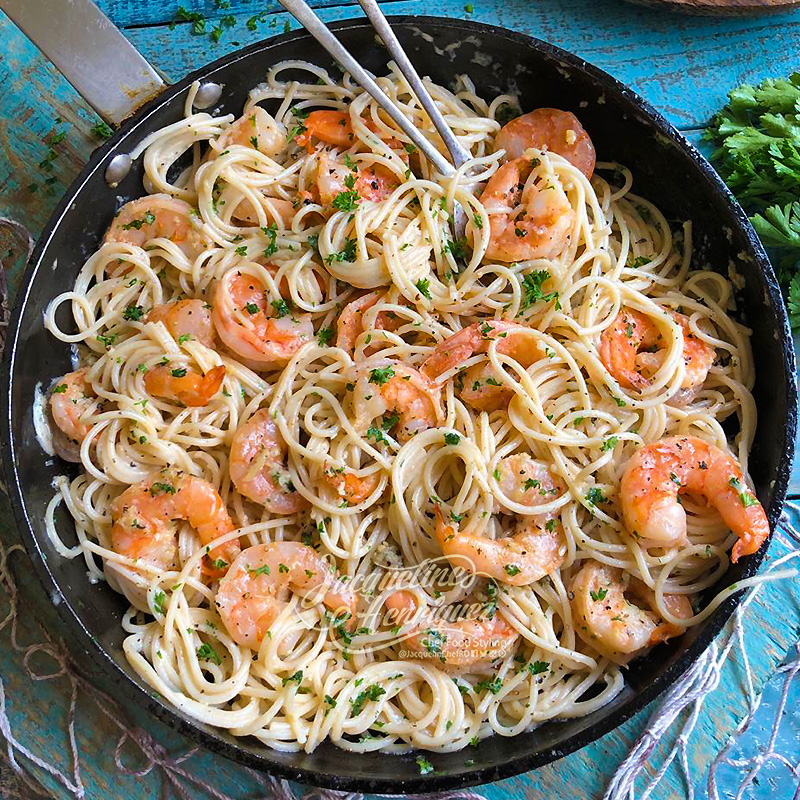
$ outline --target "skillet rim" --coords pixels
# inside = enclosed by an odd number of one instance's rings
[[[2,388],[0,400],[3,467],[16,526],[40,581],[51,599],[57,598],[56,610],[72,639],[78,643],[107,678],[114,677],[136,693],[137,703],[162,722],[198,744],[237,763],[284,778],[320,787],[346,791],[387,792],[427,792],[462,788],[514,776],[552,762],[595,741],[625,722],[674,683],[702,654],[727,621],[745,593],[739,592],[720,605],[688,648],[666,670],[622,705],[585,731],[579,732],[560,744],[530,754],[514,755],[500,764],[441,775],[419,776],[396,780],[373,774],[367,777],[343,776],[301,767],[292,768],[271,760],[271,750],[264,745],[263,754],[250,753],[200,728],[170,705],[155,698],[131,679],[91,635],[49,569],[25,509],[17,472],[11,424],[12,365],[16,362],[20,321],[45,251],[68,210],[82,192],[85,183],[134,128],[145,126],[150,115],[182,94],[192,82],[258,53],[267,53],[274,47],[311,37],[302,29],[267,38],[208,63],[165,89],[124,122],[109,140],[95,150],[47,221],[24,272],[9,324],[0,377]],[[630,88],[577,55],[523,33],[477,21],[422,15],[389,15],[392,25],[416,25],[421,28],[456,27],[468,34],[487,34],[508,40],[511,47],[531,49],[560,60],[583,72],[597,88],[622,96],[648,118],[655,131],[664,136],[700,169],[710,186],[728,202],[730,223],[737,225],[745,235],[755,261],[764,276],[767,297],[777,319],[775,331],[781,339],[783,367],[789,377],[787,384],[786,439],[773,483],[773,495],[768,517],[773,531],[785,503],[794,450],[797,419],[797,383],[790,377],[795,374],[795,355],[786,311],[772,266],[745,213],[710,164],[665,117]],[[768,543],[745,562],[742,579],[754,575],[765,557]],[[352,18],[327,24],[333,31],[372,27],[365,18]]]

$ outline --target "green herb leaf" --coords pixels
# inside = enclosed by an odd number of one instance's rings
[[[737,492],[742,506],[745,508],[759,504],[759,502],[747,489],[742,487],[741,482],[735,477],[731,477],[729,483]]]
[[[612,436],[605,440],[601,447],[601,451],[613,450],[619,441],[619,436]]]
[[[475,691],[480,692],[487,691],[493,694],[499,693],[502,688],[502,681],[497,677],[490,679],[485,679],[478,682],[475,686]]]
[[[290,314],[291,310],[286,300],[282,298],[271,302],[271,305],[275,311],[278,318],[284,317]]]
[[[376,385],[381,386],[385,385],[389,380],[395,376],[395,372],[391,365],[386,367],[371,369],[369,377],[369,382]]]
[[[447,244],[444,246],[443,251],[448,252],[457,260],[468,260],[470,253],[469,246],[465,237],[457,240],[447,240]]]
[[[109,138],[113,135],[114,131],[108,124],[103,121],[96,121],[91,128],[91,133],[95,136],[99,138],[105,139]]]
[[[356,258],[356,252],[357,240],[348,238],[346,241],[345,247],[337,253],[334,253],[326,257],[325,262],[328,265],[335,262],[354,262]]]
[[[176,494],[176,489],[172,484],[161,482],[155,482],[150,485],[149,492],[151,496],[155,497],[161,494],[168,494],[172,495]]]
[[[431,294],[429,289],[430,283],[429,279],[423,278],[418,280],[415,285],[422,295],[427,299],[431,299]]]
[[[418,766],[421,775],[426,775],[434,770],[433,766],[427,758],[423,756],[416,757],[416,762]]]
[[[340,192],[335,196],[332,202],[333,207],[341,211],[355,211],[359,204],[360,196],[358,192],[354,190],[350,190]]]
[[[202,661],[209,661],[217,665],[222,665],[222,659],[211,645],[207,643],[205,643],[196,649],[196,654],[198,659]]]
[[[543,284],[552,277],[548,270],[538,270],[524,276],[520,284],[524,294],[522,302],[520,306],[520,311],[524,311],[531,307],[535,303],[542,301],[548,302],[552,300],[556,300],[556,308],[560,309],[559,297],[558,292],[543,293],[542,288]]]
[[[378,428],[372,426],[367,430],[366,439],[373,439],[377,443],[382,443],[389,444],[389,440],[384,436],[382,431]]]
[[[597,487],[591,487],[586,495],[586,500],[592,505],[596,506],[600,504],[609,502],[607,498],[603,494],[601,489]]]
[[[293,675],[286,677],[282,678],[282,686],[285,686],[291,682],[295,682],[299,685],[302,681],[303,677],[303,671],[298,669]]]
[[[787,79],[767,79],[757,86],[742,85],[730,91],[728,103],[713,119],[705,134],[718,148],[711,156],[716,168],[747,212],[751,214],[754,227],[766,246],[773,250],[773,261],[780,264],[779,277],[789,308],[792,327],[800,327],[798,284],[795,280],[800,266],[800,153],[800,73],[794,73]]]
[[[350,700],[353,715],[357,716],[360,713],[367,701],[377,701],[382,695],[386,694],[386,690],[377,684],[373,684],[368,687],[353,699]]]

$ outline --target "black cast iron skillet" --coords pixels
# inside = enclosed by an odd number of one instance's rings
[[[56,603],[64,628],[81,643],[113,681],[119,700],[146,708],[164,722],[207,747],[247,766],[319,786],[353,791],[394,793],[450,789],[504,778],[546,764],[593,741],[628,719],[678,678],[704,650],[735,608],[735,598],[723,604],[707,621],[630,665],[624,691],[604,708],[582,719],[546,723],[529,733],[509,739],[494,735],[466,753],[426,754],[436,771],[421,777],[413,755],[347,754],[327,742],[312,754],[275,752],[252,739],[237,739],[196,722],[154,697],[127,664],[121,648],[124,599],[105,585],[89,585],[81,559],[67,561],[56,555],[44,534],[43,510],[53,495],[52,479],[75,468],[45,456],[35,438],[31,409],[35,387],[71,369],[69,349],[44,332],[42,310],[56,294],[71,287],[82,262],[96,248],[118,205],[143,193],[141,160],[115,191],[108,188],[102,174],[112,154],[129,152],[146,134],[181,118],[188,85],[199,78],[226,85],[217,111],[239,115],[248,91],[276,61],[301,58],[330,67],[330,58],[311,37],[301,32],[278,36],[225,57],[191,75],[147,104],[93,156],[47,223],[24,277],[7,339],[3,368],[2,421],[4,467],[20,533],[42,582]],[[732,266],[743,278],[737,315],[751,327],[757,374],[754,392],[760,416],[749,468],[758,494],[774,526],[784,501],[793,453],[796,418],[793,347],[785,311],[773,271],[746,217],[711,167],[662,116],[630,90],[582,60],[548,44],[507,30],[472,22],[426,17],[393,17],[391,23],[419,71],[448,86],[458,73],[469,73],[484,98],[510,90],[518,92],[523,110],[550,105],[575,112],[591,135],[602,161],[618,160],[633,169],[635,191],[656,203],[672,221],[693,220],[697,266],[706,264],[726,274]],[[385,72],[385,51],[376,44],[372,28],[361,19],[331,25],[347,48],[373,73]],[[708,595],[756,572],[765,549],[730,568]],[[73,530],[71,519],[62,511],[57,526],[66,535]]]

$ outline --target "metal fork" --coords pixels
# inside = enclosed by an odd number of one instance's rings
[[[442,139],[449,153],[454,166],[458,169],[471,158],[471,154],[461,144],[449,126],[407,55],[379,6],[377,0],[359,0],[359,3],[402,73]],[[455,203],[453,225],[456,239],[461,239],[465,232],[467,217],[462,205]]]
[[[458,141],[441,114],[374,0],[358,0],[437,130],[451,155],[452,163],[443,157],[430,141],[411,122],[377,84],[373,78],[356,60],[319,18],[304,0],[280,0],[283,7],[297,19],[300,23],[373,98],[443,176],[451,177],[464,162],[471,157]],[[463,238],[466,225],[466,214],[460,204],[456,203],[451,223],[455,239],[459,240]]]

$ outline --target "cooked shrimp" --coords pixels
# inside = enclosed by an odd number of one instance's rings
[[[656,367],[662,362],[656,351],[663,349],[663,338],[654,322],[647,316],[635,310],[627,309],[619,313],[612,324],[601,333],[599,353],[605,367],[623,387],[640,391],[649,386],[651,380],[641,373],[642,367]],[[690,390],[702,385],[716,356],[714,349],[692,333],[689,323],[689,318],[676,312],[671,312],[674,319],[681,326],[683,337],[683,357],[685,365],[685,376],[680,388]]]
[[[530,334],[532,330],[526,326],[502,320],[487,320],[469,326],[439,343],[421,367],[421,373],[433,379],[462,364],[473,355],[487,352],[493,341],[497,343],[496,349],[499,354],[509,356],[526,368],[541,357],[537,344]],[[505,407],[514,393],[504,385],[504,374],[498,372],[491,364],[479,363],[458,374],[456,382],[463,400],[478,410],[490,411]]]
[[[323,478],[350,506],[360,504],[375,491],[380,482],[380,477],[376,472],[362,477],[345,468],[335,468],[326,466],[323,471]]]
[[[145,373],[144,380],[145,388],[150,395],[170,400],[176,400],[190,407],[199,407],[207,405],[211,399],[221,388],[227,369],[221,365],[213,368],[203,375],[183,367],[175,368],[165,365],[160,365]]]
[[[270,196],[263,192],[265,202],[260,203],[267,219],[277,224],[280,228],[285,229],[289,228],[297,210],[293,202],[285,199]],[[259,217],[251,202],[248,198],[244,198],[237,205],[232,214],[235,219],[255,225],[259,225]]]
[[[540,515],[537,510],[541,505],[551,502],[555,497],[564,493],[565,489],[563,482],[543,463],[534,459],[529,453],[516,453],[500,459],[497,465],[497,482],[504,496],[509,501],[529,508],[529,513],[538,515],[543,524],[554,515]],[[517,510],[509,507],[509,513],[518,514]]]
[[[373,306],[381,298],[381,293],[376,291],[364,294],[347,304],[340,313],[337,323],[337,333],[336,346],[347,351],[348,353],[352,353],[357,338],[363,330],[363,313]]]
[[[508,509],[518,518],[511,536],[493,540],[481,536],[459,532],[455,526],[446,524],[440,508],[436,507],[436,536],[444,555],[452,562],[480,575],[484,575],[517,586],[527,585],[541,579],[561,566],[566,554],[562,533],[554,514],[536,514],[536,507],[549,502],[564,491],[564,485],[553,476],[548,468],[527,454],[516,454],[502,459],[498,467],[500,488],[509,500],[529,507],[531,515],[519,515],[516,510]]]
[[[534,169],[540,162],[531,156],[524,156],[508,162],[499,168],[488,181],[480,199],[489,217],[491,230],[485,256],[505,262],[523,261],[541,258],[552,259],[560,254],[568,242],[575,219],[575,215],[561,187],[553,184],[549,179],[538,176]]]
[[[143,197],[126,203],[117,213],[104,238],[104,243],[117,242],[143,247],[150,241],[157,238],[166,238],[173,242],[193,261],[202,251],[211,246],[211,241],[192,224],[192,216],[196,213],[190,205],[184,201],[163,193]]]
[[[570,586],[571,602],[578,635],[602,655],[616,663],[622,665],[643,654],[652,646],[684,632],[684,627],[664,621],[658,612],[654,593],[643,582],[634,578],[625,584],[622,570],[589,560],[575,576]],[[664,603],[668,611],[677,618],[688,619],[694,615],[688,595],[664,595]],[[637,599],[641,606],[631,601]]]
[[[240,553],[220,582],[216,598],[216,605],[222,620],[232,639],[240,645],[256,649],[277,617],[287,604],[289,592],[302,593],[305,606],[323,604],[333,611],[337,618],[348,614],[349,624],[354,620],[357,601],[357,594],[338,580],[325,558],[310,547],[296,542],[282,541],[248,547]]]
[[[313,137],[325,143],[341,148],[348,148],[353,144],[354,136],[349,114],[343,111],[329,110],[319,110],[310,112],[306,118],[301,120],[304,129],[296,138],[297,145],[304,146],[311,152],[311,138]]]
[[[333,160],[324,152],[320,154],[317,178],[317,185],[322,205],[330,205],[341,192],[355,191],[361,199],[379,202],[387,198],[400,184],[400,179],[390,170],[380,164],[353,170]]]
[[[359,370],[359,375],[353,391],[353,405],[356,417],[356,426],[365,429],[377,416],[384,415],[385,430],[393,430],[396,437],[400,442],[406,442],[419,433],[437,425],[442,418],[440,389],[435,383],[415,369],[387,359],[381,359],[364,364]]]
[[[232,439],[229,462],[230,477],[239,492],[251,500],[264,506],[271,512],[279,514],[292,514],[305,507],[308,503],[294,488],[288,471],[284,463],[287,447],[274,420],[266,408],[261,408],[249,420],[238,427]]]
[[[270,156],[275,156],[284,150],[286,146],[286,135],[270,114],[260,107],[256,106],[250,113],[237,119],[223,132],[218,141],[221,152],[232,145],[239,145],[252,148]]]
[[[540,108],[512,120],[501,129],[495,140],[495,150],[504,149],[506,153],[506,160],[518,159],[529,148],[556,153],[564,158],[585,174],[587,178],[591,178],[595,164],[595,149],[590,138],[576,116],[570,112],[549,108]]]
[[[428,614],[419,615],[420,610],[415,595],[406,591],[396,591],[386,599],[386,605],[389,610],[387,620],[392,624],[403,624],[411,622],[412,626],[403,637],[401,645],[404,650],[416,653],[418,658],[451,673],[474,670],[506,655],[517,640],[518,634],[496,610],[490,617],[483,609],[476,618],[467,618],[454,621],[432,617]]]
[[[91,382],[87,380],[87,368],[82,368],[76,371],[68,373],[58,380],[50,391],[50,410],[53,420],[58,428],[70,439],[79,443],[83,441],[91,427],[84,419],[95,410],[98,400],[92,388]]]
[[[684,544],[687,540],[686,514],[680,503],[679,493],[701,494],[719,513],[725,523],[739,538],[733,549],[732,561],[736,562],[741,556],[755,553],[770,534],[769,524],[763,507],[749,489],[739,465],[730,454],[696,436],[672,436],[649,444],[638,451],[630,460],[621,481],[620,492],[623,516],[628,530],[648,546],[669,547]]]
[[[285,365],[302,346],[313,339],[314,333],[310,316],[286,313],[287,306],[279,301],[269,303],[263,285],[251,275],[231,269],[217,284],[214,307],[212,317],[218,334],[223,343],[249,366],[255,369],[266,369]],[[268,316],[271,304],[277,316]]]
[[[383,295],[379,292],[370,292],[359,297],[347,304],[341,312],[337,321],[337,335],[336,346],[343,349],[352,354],[357,338],[364,330],[363,316],[366,311],[382,299]],[[376,316],[371,326],[371,330],[382,330],[395,331],[403,324],[401,319],[393,312],[387,311],[381,311]]]
[[[185,299],[154,306],[145,317],[145,322],[162,322],[176,341],[183,339],[197,341],[209,348],[213,347],[213,326],[210,308],[202,299]]]
[[[111,537],[112,548],[115,552],[166,570],[174,567],[177,553],[176,522],[185,519],[196,531],[202,545],[208,547],[216,539],[232,531],[234,527],[223,501],[213,485],[202,479],[180,472],[164,470],[141,482],[128,487],[111,505],[112,526]],[[218,574],[239,555],[239,541],[235,539],[209,550],[206,555],[206,571],[214,575]]]

